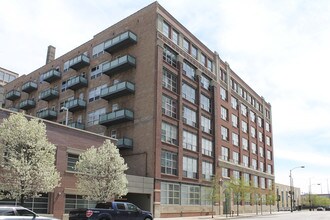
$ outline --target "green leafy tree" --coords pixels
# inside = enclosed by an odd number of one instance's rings
[[[128,168],[124,161],[124,159],[120,156],[119,151],[115,145],[108,140],[106,140],[98,149],[93,146],[79,156],[79,161],[77,162],[75,167],[77,172],[77,188],[79,192],[83,194],[85,199],[101,202],[111,201],[117,197],[127,194],[127,185],[128,183],[125,172]]]
[[[270,206],[270,213],[271,215],[271,211],[272,205],[275,205],[275,200],[276,202],[277,197],[275,193],[275,190],[273,189],[270,190],[269,189],[266,195],[267,196],[266,199],[266,204]]]
[[[44,123],[37,119],[28,120],[21,112],[16,114],[11,114],[8,119],[4,119],[0,127],[0,156],[2,167],[0,173],[0,193],[2,198],[14,199],[19,200],[21,205],[24,205],[25,199],[39,197],[41,193],[51,192],[59,185],[60,175],[55,166],[55,153],[56,147],[52,143],[48,142],[46,134],[46,127]]]
[[[234,198],[234,203],[236,203],[237,211],[237,217],[239,214],[239,204],[244,201],[244,197],[245,198],[247,194],[251,192],[251,188],[248,182],[245,181],[240,179],[233,178],[229,181],[225,183],[227,183],[227,189],[232,191]]]

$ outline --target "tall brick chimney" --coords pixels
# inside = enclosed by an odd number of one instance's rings
[[[55,58],[55,54],[56,48],[54,46],[50,45],[48,47],[46,59],[46,64],[54,60]]]

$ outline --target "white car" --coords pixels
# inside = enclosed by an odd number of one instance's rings
[[[323,207],[317,207],[317,211],[325,211],[325,208]]]
[[[45,217],[37,215],[37,214],[30,210],[21,206],[5,205],[0,205],[0,220],[26,220],[30,219],[37,220],[58,220],[58,219],[50,217]]]

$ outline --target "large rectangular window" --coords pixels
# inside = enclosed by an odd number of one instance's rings
[[[201,108],[208,112],[212,111],[211,110],[211,102],[209,98],[202,94],[201,93],[200,105],[201,103]]]
[[[220,96],[222,100],[227,101],[228,97],[227,92],[227,90],[223,89],[225,88],[220,87]]]
[[[238,105],[238,101],[235,97],[231,97],[231,105],[233,109],[237,109]]]
[[[173,99],[172,98],[165,95],[163,95],[162,98],[162,113],[168,116],[175,118],[177,118],[177,101]]]
[[[223,120],[228,121],[228,109],[222,106],[221,107],[221,117]]]
[[[227,147],[223,147],[222,145],[221,150],[221,159],[227,161],[229,161],[229,149]]]
[[[211,126],[211,120],[209,118],[202,116],[201,117],[201,123],[202,131],[208,133],[212,133]]]
[[[200,187],[198,186],[182,184],[181,187],[181,205],[199,205],[200,203]]]
[[[208,140],[209,139],[202,138],[202,154],[209,156],[213,156],[213,146],[212,141]]]
[[[247,107],[243,104],[241,104],[241,113],[243,116],[247,116]]]
[[[173,73],[172,73],[166,69],[164,67],[163,69],[163,73],[162,86],[167,89],[173,92],[177,93],[177,76]]]
[[[88,113],[88,118],[87,125],[90,126],[95,125],[99,123],[99,119],[100,115],[104,114],[106,113],[106,109],[104,108],[100,108],[102,109],[98,109],[94,111]]]
[[[66,194],[65,197],[65,213],[69,213],[72,209],[85,208],[94,208],[96,205],[96,201],[85,200],[81,195],[72,195]]]
[[[183,98],[184,98],[189,101],[193,103],[197,102],[196,101],[196,90],[190,86],[184,83],[182,85],[182,94]]]
[[[183,121],[184,123],[194,127],[196,127],[196,112],[191,109],[184,106],[183,107]]]
[[[232,126],[237,128],[238,126],[238,117],[236,115],[232,114],[231,120],[232,122]]]
[[[177,53],[176,53],[171,49],[169,47],[165,46],[163,52],[163,60],[172,66],[176,68],[177,66]]]
[[[163,150],[161,154],[161,172],[167,174],[173,175],[177,175],[177,153],[169,152],[170,151],[165,151]]]
[[[237,134],[233,132],[232,133],[232,144],[236,146],[239,146],[239,138],[238,134]]]
[[[184,156],[183,159],[183,176],[189,178],[197,178],[197,159],[189,157]]]
[[[193,80],[195,80],[196,69],[192,65],[185,61],[183,63],[183,73],[189,78]]]
[[[198,150],[197,149],[197,135],[190,132],[184,130],[183,133],[183,148],[188,149],[194,151]]]
[[[244,150],[248,150],[248,146],[249,148],[248,144],[248,140],[247,139],[243,137],[242,140],[242,147]]]
[[[234,151],[233,154],[233,161],[235,164],[239,164],[239,153]]]
[[[209,162],[203,161],[202,162],[202,175],[203,179],[207,180],[211,180],[211,178],[213,175],[213,164]]]
[[[73,171],[77,170],[75,168],[75,166],[79,159],[79,155],[68,153],[67,158],[67,171]]]
[[[204,89],[208,90],[210,89],[211,79],[210,79],[206,76],[202,74],[201,77],[200,81],[201,79],[201,85]]]
[[[161,203],[164,204],[175,204],[179,205],[180,203],[180,185],[176,183],[161,182]]]
[[[92,88],[89,92],[89,97],[88,95],[89,102],[90,102],[100,99],[100,97],[101,89],[107,87],[107,85],[105,84],[100,86],[99,86],[95,88]]]
[[[165,122],[162,122],[162,135],[161,140],[164,142],[172,144],[177,145],[177,127],[173,125],[169,124]]]
[[[222,140],[228,141],[229,139],[229,133],[228,128],[221,126],[221,134]]]

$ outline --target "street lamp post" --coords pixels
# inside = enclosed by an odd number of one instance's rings
[[[291,197],[290,202],[290,211],[293,212],[293,203],[294,199],[293,184],[292,172],[294,169],[301,168],[305,168],[305,166],[298,166],[300,167],[295,167],[290,170],[290,176],[289,174],[290,180],[290,199]]]
[[[65,124],[67,127],[68,123],[68,108],[64,106],[62,106],[61,109],[62,110],[66,111]]]

